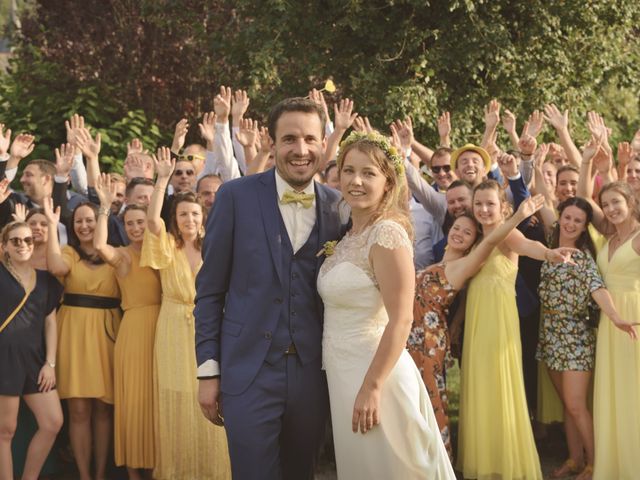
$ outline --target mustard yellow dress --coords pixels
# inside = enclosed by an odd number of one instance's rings
[[[153,235],[148,229],[145,233],[140,264],[159,270],[162,288],[162,303],[156,327],[156,336],[154,353],[155,411],[155,459],[154,480],[199,480],[231,478],[226,436],[224,429],[210,423],[203,415],[197,400],[198,389],[195,350],[195,332],[193,311],[195,295],[195,274],[191,270],[187,257],[183,250],[176,247],[173,237],[167,234],[163,224],[160,236]]]
[[[481,270],[471,281],[468,287],[461,375],[458,456],[458,469],[462,471],[466,479],[543,479],[530,423],[524,387],[519,325],[515,296],[515,281],[518,267],[496,248],[489,257]]]
[[[71,306],[63,303],[57,315],[58,335],[57,360],[56,365],[57,388],[61,399],[76,398],[95,398],[113,405],[114,398],[113,375],[114,345],[117,328],[120,320],[120,309],[101,309]],[[69,274],[58,279],[63,283],[65,293],[115,298],[120,298],[120,292],[116,281],[114,269],[107,264],[93,266],[82,260],[76,251],[70,246],[64,246],[61,253],[64,261],[70,268]]]
[[[140,266],[140,252],[129,246],[124,248],[131,258],[131,268],[128,275],[122,278],[116,276],[122,296],[122,308],[124,312],[115,346],[115,370],[114,374],[115,388],[114,419],[115,463],[119,466],[150,469],[154,467],[155,458],[153,410],[153,355],[156,324],[160,309],[161,297],[160,277],[157,271],[150,268]]]
[[[594,396],[595,467],[593,478],[597,480],[628,480],[640,478],[640,343],[631,339],[627,333],[616,328],[607,316],[603,313],[600,320],[597,339]],[[604,247],[598,256],[598,266],[618,312],[625,321],[636,322],[640,320],[640,255],[633,250],[631,238],[614,252],[613,257],[609,261],[609,243]]]

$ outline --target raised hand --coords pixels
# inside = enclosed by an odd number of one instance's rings
[[[391,140],[390,144],[398,150],[398,151],[402,151],[403,147],[402,148],[402,143],[399,136],[398,129],[395,123],[390,124]]]
[[[73,166],[73,159],[75,151],[75,148],[72,144],[68,143],[67,144],[63,144],[58,148],[55,149],[55,157],[56,175],[66,177],[68,177],[71,170]]]
[[[269,154],[271,149],[271,138],[268,131],[267,127],[261,127],[259,132],[260,148],[261,153]]]
[[[349,99],[342,99],[334,105],[334,121],[335,129],[341,131],[345,131],[352,126],[357,116],[357,113],[353,112],[354,102]]]
[[[240,130],[237,132],[236,137],[239,143],[244,147],[250,147],[255,145],[257,136],[259,135],[258,122],[250,119],[243,119],[240,123]]]
[[[312,101],[318,105],[324,110],[327,121],[329,118],[329,112],[327,104],[324,95],[322,91],[315,89],[309,90],[309,97]]]
[[[228,119],[231,109],[231,102],[232,92],[230,87],[220,86],[220,93],[215,96],[214,101],[214,110],[219,122],[223,123],[227,123]]]
[[[354,122],[353,126],[355,130],[361,132],[366,133],[370,133],[374,131],[369,121],[368,117],[364,116],[366,117],[357,116],[354,120]]]
[[[128,180],[139,177],[145,178],[145,163],[143,159],[138,155],[140,154],[130,153],[125,160],[123,168],[125,176]]]
[[[516,132],[516,118],[514,114],[509,110],[505,109],[502,116],[502,122],[503,126],[508,133],[512,132]]]
[[[53,199],[50,197],[46,197],[43,202],[43,206],[44,214],[48,221],[50,227],[57,228],[60,218],[60,209],[59,205],[54,211],[53,203]]]
[[[100,201],[100,205],[105,208],[110,209],[112,204],[116,197],[116,185],[111,180],[111,175],[103,173],[96,179],[95,187],[96,193]]]
[[[634,136],[631,142],[631,147],[634,152],[640,152],[640,128],[634,135]]]
[[[602,141],[602,137],[598,136],[599,137],[593,137],[589,141],[585,146],[582,152],[582,161],[585,162],[591,161],[600,148]]]
[[[101,136],[99,132],[96,135],[94,139],[87,128],[78,128],[75,139],[77,146],[85,157],[92,159],[97,159],[101,148]]]
[[[176,154],[180,152],[184,145],[189,126],[188,121],[185,117],[177,122],[174,132],[174,134],[171,149]]]
[[[157,156],[155,155],[152,157],[154,162],[158,180],[165,179],[169,179],[171,176],[175,167],[175,159],[171,159],[171,152],[169,148],[165,147],[160,147],[157,151]]]
[[[632,155],[632,150],[631,146],[629,142],[622,142],[618,144],[617,157],[619,166],[624,169],[629,163],[631,159]]]
[[[593,137],[602,137],[603,141],[607,138],[611,131],[605,125],[603,117],[596,112],[591,111],[587,113],[587,125],[588,129]]]
[[[406,117],[405,120],[395,120],[395,126],[400,143],[403,153],[410,148],[414,140],[413,127],[412,121],[410,117]]]
[[[202,122],[198,124],[201,136],[206,142],[209,150],[213,150],[213,144],[215,136],[215,132],[216,114],[213,112],[205,112],[203,116]]]
[[[487,130],[494,130],[497,126],[500,121],[500,109],[501,105],[496,99],[492,99],[489,103],[485,108],[485,125]]]
[[[508,178],[516,176],[519,172],[519,166],[517,158],[515,156],[505,153],[504,153],[499,156],[498,165],[504,176]]]
[[[76,150],[77,148],[77,154],[81,153],[79,149],[76,145],[76,138],[78,130],[85,127],[84,117],[78,114],[75,114],[71,116],[70,120],[65,121],[65,127],[66,131],[67,143],[72,144]]]
[[[524,131],[529,135],[535,139],[539,134],[542,130],[544,126],[544,116],[542,112],[536,110],[529,116],[528,123],[528,128]]]
[[[522,154],[527,155],[532,155],[535,151],[537,146],[537,142],[535,138],[535,135],[531,135],[529,132],[531,131],[530,122],[528,121],[524,123],[522,134],[519,139],[518,148]]]
[[[523,220],[531,216],[541,209],[544,204],[545,200],[544,195],[540,194],[533,196],[526,199],[520,204],[516,213],[519,217]]]
[[[27,156],[32,152],[35,147],[35,142],[34,144],[35,136],[28,134],[18,134],[14,139],[12,144],[10,148],[10,156],[15,158],[19,161]]]
[[[568,129],[568,110],[564,110],[562,113],[554,104],[549,104],[544,106],[544,117],[545,121],[549,123],[554,129],[558,130],[563,130]]]
[[[131,140],[131,142],[127,144],[127,156],[134,154],[137,154],[146,153],[144,150],[143,144],[140,139],[135,138]]]
[[[6,155],[9,149],[11,141],[10,142],[11,136],[11,129],[7,129],[4,132],[5,124],[0,123],[0,156]]]
[[[232,99],[231,108],[231,114],[234,127],[235,126],[240,126],[240,121],[241,121],[249,106],[250,100],[245,90],[236,90],[233,95]]]
[[[437,120],[437,124],[438,134],[441,141],[441,145],[445,145],[447,141],[449,141],[451,131],[450,112],[446,111],[439,116]]]
[[[10,182],[7,178],[3,178],[5,179],[0,180],[0,204],[1,204],[10,196],[11,192],[11,191],[9,187]]]
[[[18,222],[24,222],[26,221],[27,211],[26,205],[21,203],[17,203],[16,202],[14,211],[12,215],[13,219],[13,221]]]
[[[545,143],[546,144],[540,144],[534,155],[534,168],[541,168],[545,161],[550,149],[550,145]]]

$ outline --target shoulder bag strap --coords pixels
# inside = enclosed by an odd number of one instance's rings
[[[24,305],[27,299],[31,292],[29,291],[30,292],[26,292],[23,298],[19,304],[12,312],[7,318],[0,326],[0,333],[5,329],[14,318]]]

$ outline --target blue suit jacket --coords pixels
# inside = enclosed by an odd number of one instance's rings
[[[223,184],[217,193],[212,213],[208,221],[203,247],[203,264],[196,280],[196,354],[198,366],[210,358],[219,361],[221,370],[221,391],[230,394],[241,394],[251,383],[264,361],[271,344],[271,333],[275,330],[282,308],[283,296],[289,294],[282,289],[281,278],[289,272],[282,272],[281,218],[275,181],[274,169],[264,173],[241,178]],[[338,211],[339,193],[320,184],[315,184],[319,244],[316,251],[320,250],[325,241],[338,239],[342,232]],[[313,360],[321,353],[322,325],[308,324],[296,329],[294,338],[302,362]],[[322,314],[322,304],[318,294],[308,301],[316,302]],[[300,350],[300,344],[314,347]],[[320,256],[317,260],[317,271],[322,261]]]

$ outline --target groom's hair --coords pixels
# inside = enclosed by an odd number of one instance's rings
[[[268,117],[268,127],[269,135],[274,142],[276,138],[276,126],[279,119],[284,113],[293,112],[300,112],[304,113],[317,114],[320,119],[322,127],[321,139],[324,139],[325,135],[325,128],[327,119],[323,108],[307,98],[298,97],[294,97],[283,100],[274,106],[271,110]]]

